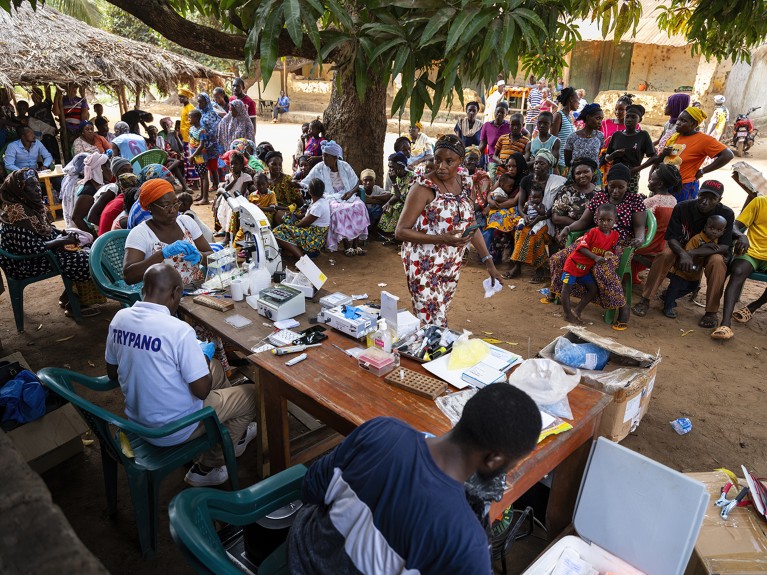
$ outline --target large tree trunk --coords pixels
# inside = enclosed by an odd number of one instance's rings
[[[322,119],[329,139],[335,139],[344,149],[344,159],[351,164],[358,176],[363,169],[372,168],[376,173],[377,184],[382,185],[384,144],[387,124],[386,111],[386,85],[372,70],[369,76],[369,83],[363,101],[359,101],[354,81],[354,70],[336,70],[336,81],[333,85],[330,101]]]

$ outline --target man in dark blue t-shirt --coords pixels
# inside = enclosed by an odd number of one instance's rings
[[[482,479],[489,479],[506,472],[535,448],[541,429],[540,412],[530,397],[518,389],[506,384],[494,384],[481,389],[467,402],[460,420],[452,430],[443,436],[429,438],[401,421],[389,418],[376,418],[357,428],[334,451],[312,465],[304,480],[302,498],[306,505],[299,512],[288,537],[288,559],[292,574],[453,574],[490,575],[491,565],[487,536],[468,504],[463,483],[476,474]]]

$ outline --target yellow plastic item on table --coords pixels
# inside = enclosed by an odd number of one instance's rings
[[[489,353],[489,345],[485,342],[479,339],[468,339],[468,333],[464,333],[453,345],[449,360],[448,369],[453,370],[467,369],[476,365],[484,359]]]

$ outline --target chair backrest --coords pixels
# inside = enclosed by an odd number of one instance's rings
[[[129,230],[115,230],[106,233],[96,239],[92,247],[89,261],[90,265],[92,278],[101,291],[109,297],[113,297],[117,292],[133,302],[141,300],[141,283],[129,286],[124,282],[123,269],[123,264],[125,245]]]
[[[147,150],[136,155],[131,161],[135,174],[138,165],[138,172],[142,168],[150,164],[159,164],[163,165],[167,160],[168,156],[165,151],[157,149],[153,149],[151,150]]]

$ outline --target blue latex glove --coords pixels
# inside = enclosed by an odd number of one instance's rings
[[[183,255],[187,256],[197,251],[196,247],[188,241],[184,240],[178,240],[162,248],[162,254],[165,259],[178,255]]]
[[[214,355],[215,350],[215,346],[213,342],[200,341],[199,343],[200,347],[208,361],[212,360]]]
[[[184,260],[189,262],[194,265],[198,264],[201,260],[202,258],[201,254],[197,251],[195,249],[195,251],[189,254],[184,257]]]

